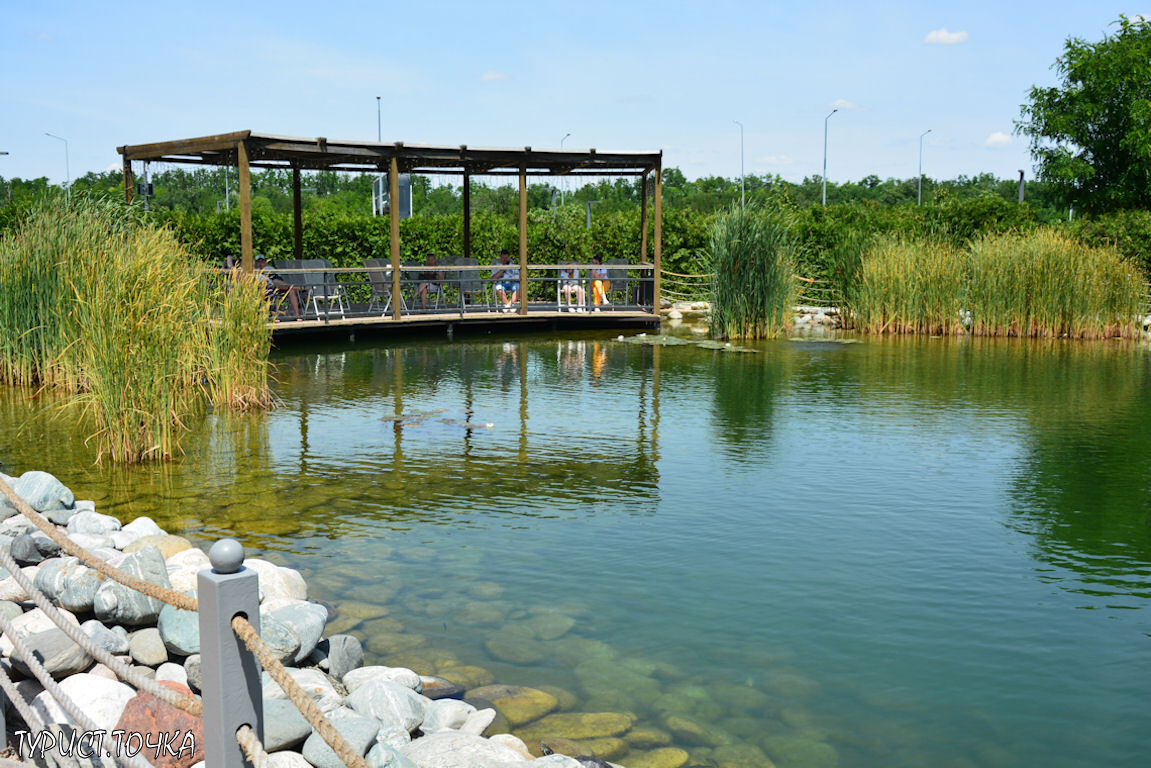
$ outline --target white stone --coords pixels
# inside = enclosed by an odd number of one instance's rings
[[[156,670],[155,680],[158,682],[168,681],[180,683],[181,685],[188,686],[188,680],[187,673],[182,665],[169,662],[164,662]]]
[[[346,673],[342,682],[350,694],[364,684],[373,680],[385,680],[399,684],[417,692],[422,692],[422,682],[419,675],[409,669],[401,667],[391,667],[374,665],[357,668]]]
[[[244,566],[251,568],[257,572],[261,602],[271,599],[284,597],[302,600],[306,599],[306,584],[301,574],[295,570],[278,566],[265,560],[257,558],[249,558],[244,561]]]
[[[110,540],[112,546],[119,550],[123,550],[127,546],[143,536],[136,533],[121,529],[123,530],[113,532],[105,537]]]
[[[195,593],[197,589],[199,572],[205,569],[198,567],[186,567],[181,569],[173,570],[170,567],[168,571],[171,588],[176,591]]]
[[[91,511],[84,511],[75,515],[68,521],[67,528],[69,533],[107,534],[121,529],[120,521],[114,517]]]
[[[482,735],[487,728],[494,722],[497,714],[496,710],[491,708],[486,708],[472,713],[458,730],[476,735]]]
[[[571,757],[559,754],[554,754],[549,756],[533,759],[533,768],[583,768],[583,764]],[[522,768],[522,761],[511,763],[488,764],[485,768]],[[612,763],[607,763],[610,765],[616,765]]]
[[[475,707],[463,701],[448,698],[433,701],[427,706],[423,722],[420,727],[425,734],[446,730],[459,730],[467,721],[470,715],[476,711]]]
[[[38,632],[56,628],[56,624],[38,607],[11,620],[8,625],[11,633],[23,639]],[[14,645],[6,632],[0,639],[0,653],[6,657],[11,657]],[[63,614],[68,622],[78,627],[80,623],[72,613],[64,609],[57,609]]]
[[[510,748],[521,754],[525,760],[534,760],[534,757],[525,743],[519,738],[509,733],[497,734],[489,737],[489,741],[501,744]]]
[[[81,673],[68,677],[59,683],[61,692],[73,701],[77,706],[98,728],[111,732],[119,720],[128,701],[135,696],[135,691],[128,685],[93,674]],[[35,698],[32,707],[47,721],[77,725],[48,692],[44,691]]]
[[[504,763],[524,763],[523,758],[517,751],[503,744],[474,735],[452,731],[444,731],[420,738],[401,748],[400,752],[412,760],[421,768],[493,768]]]
[[[14,577],[10,576],[0,582],[0,600],[6,600],[14,602],[22,602],[27,601],[29,597],[22,587],[17,583]],[[38,565],[21,567],[21,571],[28,581],[33,581],[39,569]],[[0,645],[4,641],[0,639]]]
[[[116,673],[109,667],[101,663],[96,663],[86,672],[89,674],[111,680],[118,680]]]
[[[281,751],[270,754],[264,764],[265,768],[312,768],[311,764],[300,753],[288,751]]]
[[[683,313],[676,309],[671,309],[667,314],[667,318],[670,320],[681,320],[683,317]]]
[[[318,670],[288,668],[286,671],[299,686],[312,697],[322,711],[331,711],[343,705],[343,699],[337,692],[327,676]],[[265,672],[262,677],[263,683],[262,694],[265,699],[288,698],[278,684]]]
[[[115,548],[115,543],[111,536],[103,534],[70,532],[67,537],[76,544],[84,549],[91,550],[108,547]]]
[[[361,714],[375,718],[385,725],[398,720],[407,731],[412,732],[422,724],[430,700],[404,686],[386,680],[376,679],[363,684],[347,697],[347,704]]]
[[[161,528],[149,517],[142,516],[123,526],[122,531],[135,534],[137,538],[153,535],[162,535],[166,532]]]
[[[210,567],[210,561],[207,554],[201,550],[196,548],[191,548],[179,552],[169,557],[165,562],[169,570],[178,569],[188,567],[196,567],[201,569]]]

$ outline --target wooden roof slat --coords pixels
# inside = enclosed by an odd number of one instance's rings
[[[121,146],[117,149],[126,159],[199,164],[234,164],[236,147],[243,141],[255,167],[290,167],[294,164],[301,168],[339,170],[353,172],[379,172],[385,161],[396,158],[400,166],[424,173],[462,174],[465,170],[476,175],[516,173],[525,167],[530,175],[592,174],[597,175],[626,175],[652,170],[660,161],[663,152],[618,151],[484,147],[463,145],[447,146],[385,142],[333,140],[323,137],[305,138],[242,131],[195,138],[149,144]]]

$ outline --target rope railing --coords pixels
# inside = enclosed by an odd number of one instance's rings
[[[264,768],[269,756],[255,731],[250,726],[245,724],[236,730],[236,739],[249,763],[255,768]]]
[[[116,658],[108,651],[97,644],[75,624],[71,623],[35,585],[33,580],[27,577],[7,550],[0,548],[0,566],[4,567],[42,612],[66,635],[97,661],[107,666],[121,679],[125,680],[138,689],[146,692],[195,716],[202,715],[202,703],[192,696],[160,685]]]
[[[63,691],[37,658],[18,633],[13,632],[9,621],[0,615],[0,630],[12,642],[15,654],[19,654],[24,663],[37,681],[76,725],[85,732],[95,732],[100,730],[98,725]],[[124,756],[123,760],[132,768],[152,768],[151,764],[139,754]],[[114,761],[121,759],[117,756]]]
[[[0,567],[4,567],[35,604],[61,631],[94,659],[110,668],[118,677],[140,690],[198,717],[203,715],[203,704],[195,697],[161,685],[125,664],[97,644],[75,624],[71,623],[23,571],[8,551],[0,548]],[[324,715],[312,699],[287,672],[284,666],[263,641],[253,625],[242,614],[231,618],[231,628],[317,732],[348,768],[368,768],[365,759],[357,753]],[[0,476],[0,491],[18,511],[64,550],[105,577],[176,608],[198,612],[200,602],[195,598],[143,580],[109,564],[62,534],[55,526],[29,505]],[[22,638],[12,633],[8,622],[0,616],[0,630],[8,636],[35,676],[75,723],[86,730],[97,730],[30,653]],[[234,733],[238,744],[250,762],[258,768],[268,756],[251,726],[243,726]],[[15,688],[0,667],[0,684],[30,727],[43,724],[18,696]],[[134,768],[149,768],[149,764],[137,756],[127,761]]]
[[[243,615],[236,615],[231,622],[232,629],[272,678],[276,682],[313,728],[348,768],[368,768],[367,762],[347,742],[320,710],[313,699],[296,683],[276,656],[264,642],[250,622]]]
[[[180,609],[194,612],[198,610],[197,599],[182,593],[148,582],[111,565],[60,533],[56,526],[26,503],[4,480],[0,477],[0,491],[16,509],[62,549],[99,573],[149,597],[154,598]]]

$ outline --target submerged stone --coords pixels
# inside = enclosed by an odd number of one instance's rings
[[[524,686],[504,685],[489,685],[469,691],[470,695],[488,700],[508,721],[514,727],[534,721],[555,710],[558,705],[556,698],[541,690]]]
[[[551,714],[515,733],[528,744],[550,737],[560,737],[575,740],[583,740],[609,737],[623,733],[630,729],[634,723],[634,717],[628,713],[569,713]]]
[[[686,764],[690,758],[689,754],[683,749],[672,747],[667,747],[640,754],[630,755],[628,759],[628,768],[680,768]]]

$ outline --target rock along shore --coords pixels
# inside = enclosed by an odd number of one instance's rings
[[[498,732],[510,723],[547,740],[558,752],[579,752],[589,740],[617,738],[635,724],[630,715],[615,713],[553,713],[557,701],[545,691],[518,686],[486,685],[467,692],[463,686],[402,667],[365,666],[361,640],[349,634],[324,635],[329,609],[307,598],[307,586],[300,572],[257,558],[243,561],[259,575],[261,635],[334,725],[373,768],[509,768],[530,761],[540,768],[577,768],[585,764],[561,753],[536,759],[520,737]],[[199,695],[201,678],[198,615],[168,606],[101,577],[54,543],[0,495],[0,544],[42,592],[97,645],[166,687]],[[8,572],[0,567],[0,613],[66,693],[101,730],[143,734],[145,743],[156,743],[161,732],[181,731],[171,745],[180,754],[157,759],[147,746],[139,753],[158,766],[177,768],[204,766],[200,720],[122,681],[58,629]],[[97,511],[94,502],[75,499],[72,491],[50,474],[33,470],[16,478],[0,475],[30,506],[42,513],[76,544],[147,582],[195,595],[197,572],[210,567],[207,555],[182,537],[165,532],[147,516],[125,523]],[[337,768],[342,764],[273,680],[264,672],[265,746],[271,755],[267,768]],[[49,693],[32,677],[9,637],[0,635],[0,664],[16,683],[19,694],[55,732],[69,734],[75,725]],[[643,768],[679,768],[689,760],[685,751],[669,748],[644,754]],[[28,729],[8,702],[8,744],[20,746],[16,731]],[[76,765],[108,765],[81,758]],[[196,747],[190,748],[184,734],[190,731]]]

